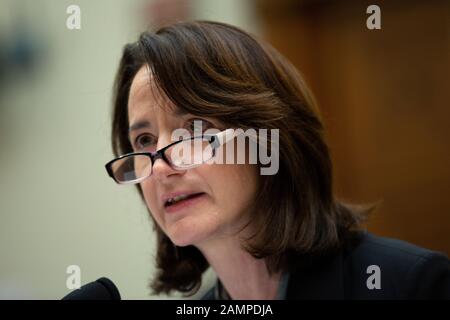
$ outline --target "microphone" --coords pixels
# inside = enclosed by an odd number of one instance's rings
[[[120,294],[117,288],[113,282],[106,277],[102,277],[95,281],[82,286],[66,295],[62,300],[121,300]]]

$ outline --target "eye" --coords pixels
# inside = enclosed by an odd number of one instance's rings
[[[136,150],[139,150],[155,146],[157,141],[154,136],[147,134],[142,134],[137,137],[134,142],[134,146]]]

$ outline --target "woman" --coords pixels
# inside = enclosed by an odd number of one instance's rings
[[[396,240],[378,238],[357,228],[374,206],[364,208],[352,207],[335,199],[332,189],[332,170],[330,157],[319,112],[307,87],[295,68],[273,48],[235,27],[221,23],[201,21],[171,25],[154,33],[144,32],[138,41],[125,47],[116,79],[112,131],[112,147],[116,158],[106,165],[109,174],[118,183],[135,184],[154,221],[157,235],[157,274],[151,285],[155,293],[168,293],[174,290],[193,295],[200,287],[202,274],[210,265],[218,277],[217,284],[206,294],[205,299],[344,299],[448,298],[450,289],[449,262],[445,256]],[[238,136],[225,136],[230,129],[255,130],[257,137],[250,135],[245,145],[238,146],[238,152],[245,152],[245,162],[213,160],[237,160],[225,147],[238,145]],[[262,150],[277,156],[279,161],[273,174],[261,174],[268,161],[250,162],[252,145],[256,142],[259,157]],[[260,128],[275,134],[262,137]],[[184,136],[173,135],[178,129],[183,129]],[[199,162],[192,159],[193,154],[201,156]],[[195,143],[202,147],[190,152]]]

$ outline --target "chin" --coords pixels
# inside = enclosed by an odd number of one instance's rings
[[[206,230],[200,230],[194,226],[191,222],[191,224],[178,221],[179,222],[172,226],[167,230],[167,235],[176,246],[182,247],[191,245],[195,245],[204,241],[208,238],[209,232],[206,232]]]
[[[183,247],[191,245],[195,245],[198,241],[198,237],[190,235],[189,236],[183,235],[176,235],[170,234],[169,237],[173,243],[174,244],[179,247]]]
[[[176,245],[178,247],[185,247],[191,245],[193,245],[193,242],[186,239],[174,238],[172,237],[171,239],[174,245]]]

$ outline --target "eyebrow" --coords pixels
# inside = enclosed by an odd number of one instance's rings
[[[129,127],[129,133],[131,133],[133,131],[138,130],[144,128],[150,128],[151,126],[149,121],[145,120],[141,121],[139,121],[135,123]]]
[[[129,133],[143,128],[150,128],[151,126],[150,122],[146,120],[141,120],[143,121],[139,121],[133,124],[129,127]],[[184,110],[177,108],[174,110],[174,114],[177,116],[183,116],[188,114],[188,112]]]

